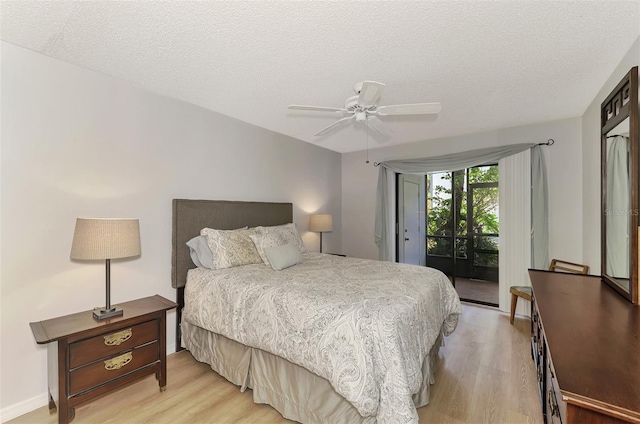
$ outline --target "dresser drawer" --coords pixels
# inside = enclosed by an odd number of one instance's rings
[[[71,371],[69,375],[69,393],[71,396],[92,388],[148,365],[152,364],[159,360],[159,344],[156,341],[117,356],[88,365]]]
[[[547,350],[547,362],[545,375],[546,383],[546,395],[545,399],[546,413],[546,420],[547,424],[555,424],[568,423],[567,418],[567,408],[566,404],[562,399],[562,395],[555,375],[555,371],[552,363],[550,354]]]
[[[108,357],[158,339],[159,328],[157,320],[152,320],[144,323],[125,328],[78,342],[72,343],[69,348],[70,362],[70,368],[73,369],[100,359]]]
[[[554,407],[552,411],[548,413],[548,416],[551,416],[557,420],[552,422],[558,422],[567,423],[567,407],[566,403],[562,399],[562,395],[560,391],[558,383],[555,374],[555,372],[552,361],[548,361],[548,385],[547,390],[550,391],[553,396],[552,402]]]

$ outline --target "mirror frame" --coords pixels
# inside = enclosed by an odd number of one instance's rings
[[[639,189],[639,172],[640,152],[638,136],[639,113],[638,96],[638,66],[631,69],[601,104],[601,258],[602,280],[634,304],[638,304],[638,268],[640,264],[638,256],[639,224],[638,213],[640,209],[638,189]],[[615,282],[615,278],[606,274],[606,216],[605,211],[606,185],[606,146],[607,134],[619,124],[629,117],[630,130],[629,135],[629,145],[631,205],[630,218],[630,270],[629,292],[627,292]],[[627,103],[623,105],[623,99],[628,99]]]

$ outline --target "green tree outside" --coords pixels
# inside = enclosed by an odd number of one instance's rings
[[[473,235],[474,250],[485,250],[497,252],[499,247],[497,236],[476,236],[483,234],[499,234],[498,197],[498,187],[478,187],[473,190],[473,218],[467,209],[467,177],[469,184],[498,182],[498,165],[469,168],[465,171],[456,171],[452,173],[432,174],[427,176],[427,236],[450,236],[446,238],[428,237],[427,244],[428,254],[433,255],[451,256],[451,238],[454,220],[452,209],[452,201],[455,195],[456,211],[456,253],[458,258],[467,258],[468,243],[472,241],[466,237],[469,229]],[[498,255],[478,252],[474,260],[474,265],[498,267]]]

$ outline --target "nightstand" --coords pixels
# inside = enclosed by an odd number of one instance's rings
[[[48,344],[48,380],[50,413],[58,412],[58,423],[68,423],[75,417],[75,406],[129,384],[150,374],[155,374],[161,391],[166,390],[166,311],[177,307],[176,303],[157,295],[116,305],[123,309],[124,315],[100,321],[93,319],[92,310],[29,324],[38,344]]]

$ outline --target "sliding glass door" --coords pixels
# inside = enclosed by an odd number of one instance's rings
[[[427,212],[426,265],[440,270],[450,277],[460,296],[464,300],[496,306],[498,302],[499,211],[498,206],[498,165],[487,165],[459,171],[431,174],[426,177],[426,206]]]

